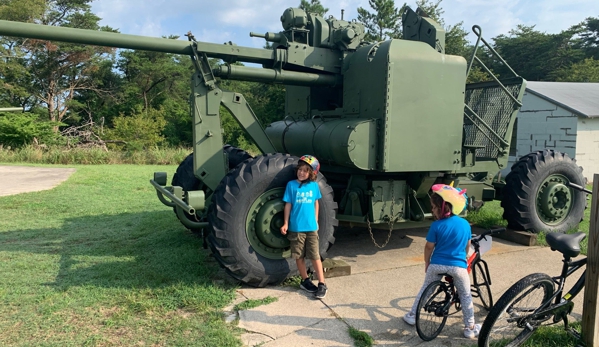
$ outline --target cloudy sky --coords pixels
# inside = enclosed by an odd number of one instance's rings
[[[95,0],[92,4],[92,11],[102,18],[101,24],[117,28],[123,33],[149,36],[178,35],[183,37],[190,30],[199,41],[221,43],[229,41],[242,46],[261,47],[265,44],[262,39],[248,37],[250,31],[262,33],[269,31],[278,32],[282,30],[279,17],[287,7],[297,7],[301,0],[126,0]],[[548,33],[557,33],[583,21],[587,17],[599,17],[599,1],[595,0],[494,0],[442,0],[441,6],[445,12],[443,16],[446,24],[454,25],[462,21],[465,29],[469,32],[474,24],[481,26],[485,38],[489,40],[500,34],[507,34],[519,24],[528,25],[536,25],[536,29]],[[362,7],[371,10],[367,0],[321,0],[322,4],[330,10],[326,13],[339,19],[344,8],[344,20],[357,19],[357,8]],[[415,0],[409,0],[407,4],[416,9]],[[397,7],[402,5],[404,1],[396,1]],[[469,38],[472,42],[475,37],[471,34]]]

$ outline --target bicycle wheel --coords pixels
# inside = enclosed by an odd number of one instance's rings
[[[493,304],[492,294],[491,293],[489,276],[486,270],[486,268],[481,261],[476,262],[473,269],[473,284],[474,292],[480,299],[484,308],[488,311],[492,308]]]
[[[418,308],[416,314],[416,327],[418,335],[422,340],[427,341],[433,340],[442,330],[446,322],[451,299],[446,283],[439,280],[429,284],[423,292],[418,304]]]
[[[519,346],[527,340],[542,322],[549,318],[533,320],[528,316],[548,301],[553,294],[554,288],[553,280],[547,275],[540,273],[535,273],[527,276],[521,279],[506,291],[491,310],[483,323],[479,336],[478,343],[478,347],[515,346]]]

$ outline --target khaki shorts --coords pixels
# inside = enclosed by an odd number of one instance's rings
[[[289,231],[287,237],[290,242],[291,257],[294,259],[299,259],[306,258],[312,260],[320,260],[319,247],[319,241],[318,232],[293,232]]]

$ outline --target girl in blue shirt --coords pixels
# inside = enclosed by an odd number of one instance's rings
[[[470,247],[471,227],[466,220],[458,216],[466,207],[467,201],[465,195],[465,190],[460,190],[448,185],[438,184],[432,186],[433,193],[431,199],[432,213],[437,220],[433,222],[426,237],[426,242],[424,250],[425,271],[426,277],[411,309],[403,318],[405,322],[411,325],[415,325],[415,318],[418,302],[425,288],[431,283],[440,279],[443,272],[452,276],[457,289],[462,307],[464,327],[464,336],[468,338],[476,338],[480,330],[480,324],[475,324],[473,306],[470,285],[470,280],[467,268],[467,254]]]

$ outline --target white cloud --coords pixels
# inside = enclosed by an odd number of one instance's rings
[[[272,31],[277,32],[281,30],[280,17],[286,8],[299,6],[300,0],[271,0],[267,1],[245,0],[222,0],[209,2],[193,0],[127,0],[95,0],[92,4],[92,11],[102,18],[101,24],[117,28],[124,33],[158,37],[164,35],[176,34],[182,36],[191,30],[198,40],[219,43],[230,41],[242,46],[263,47],[264,40],[249,37],[249,31],[261,33]],[[482,26],[484,38],[490,39],[500,34],[507,34],[519,24],[530,26],[535,25],[537,30],[549,33],[557,33],[583,21],[586,17],[599,17],[599,0],[570,0],[567,4],[562,0],[524,0],[502,1],[476,0],[442,0],[441,6],[445,12],[443,16],[447,26],[463,21],[464,29],[470,32],[473,24]],[[368,0],[321,0],[324,6],[329,8],[327,15],[332,15],[337,18],[341,18],[341,9],[345,9],[344,20],[357,19],[357,7],[363,7],[370,10]],[[407,3],[415,9],[416,5],[414,0]],[[404,1],[396,1],[399,8]],[[470,40],[475,40],[474,35],[470,35]]]

